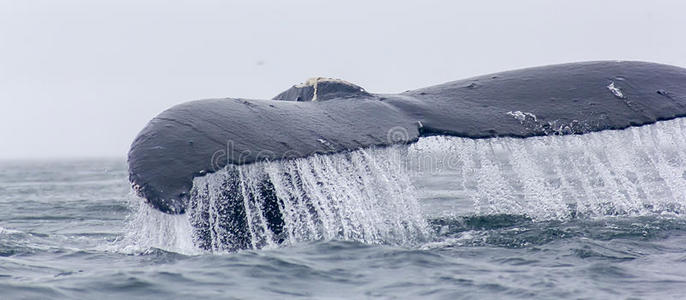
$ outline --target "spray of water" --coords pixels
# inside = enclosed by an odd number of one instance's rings
[[[132,193],[131,193],[129,202],[132,213],[128,216],[123,236],[113,243],[106,245],[104,250],[130,254],[145,253],[153,249],[157,249],[190,255],[202,253],[194,244],[192,235],[193,230],[186,215],[174,215],[166,214],[156,210]]]

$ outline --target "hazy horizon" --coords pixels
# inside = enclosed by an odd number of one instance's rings
[[[217,1],[97,1],[0,1],[0,160],[109,157],[124,158],[134,137],[152,117],[173,105],[194,99],[229,97],[268,99],[293,85],[317,76],[340,78],[359,85],[374,93],[400,92],[473,76],[532,66],[591,60],[641,60],[686,67],[686,41],[679,37],[686,26],[686,4],[679,1],[606,1],[599,3],[592,1],[488,1],[466,4],[439,1],[403,2],[385,1],[369,3],[362,1],[331,2],[309,1],[252,1],[248,3]]]

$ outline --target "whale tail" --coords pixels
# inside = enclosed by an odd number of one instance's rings
[[[286,194],[279,195],[275,174],[264,175],[245,189],[243,166],[270,162],[295,160],[415,142],[421,137],[440,135],[477,139],[497,137],[524,138],[538,136],[579,134],[644,125],[686,116],[686,68],[640,62],[585,62],[524,69],[476,77],[397,94],[373,94],[356,85],[340,80],[316,78],[292,87],[270,100],[230,99],[213,99],[194,101],[172,107],[151,120],[133,141],[128,158],[130,180],[135,190],[155,208],[167,213],[192,213],[199,236],[215,235],[219,232],[229,232],[235,248],[246,248],[252,227],[245,225],[259,218],[250,214],[254,210],[264,210],[262,230],[271,234],[270,238],[258,243],[279,243],[285,239],[286,214],[291,211],[283,200]],[[209,207],[221,207],[221,216],[210,216],[204,210]],[[196,182],[215,176],[224,176],[220,183]],[[218,189],[221,193],[211,193],[198,187],[204,185]],[[313,210],[310,198],[297,205]],[[302,222],[309,220],[303,212]],[[292,169],[285,174],[301,171]]]

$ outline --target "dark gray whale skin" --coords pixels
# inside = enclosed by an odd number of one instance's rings
[[[334,153],[366,147],[415,142],[420,136],[445,135],[472,138],[511,137],[522,138],[555,134],[578,134],[611,129],[620,129],[686,116],[686,69],[667,65],[640,62],[601,61],[555,65],[510,71],[466,79],[397,94],[371,94],[356,86],[342,82],[325,80],[306,85],[295,86],[271,100],[236,99],[232,98],[193,101],[172,107],[151,120],[133,141],[128,158],[130,180],[136,191],[157,209],[170,213],[184,213],[194,178],[220,169],[228,164],[241,165],[259,161],[305,157],[318,153]]]

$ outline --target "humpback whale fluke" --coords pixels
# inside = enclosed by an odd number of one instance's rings
[[[194,178],[223,168],[227,165],[241,165],[260,161],[305,157],[318,153],[334,153],[366,147],[415,142],[420,136],[447,135],[474,138],[504,137],[526,137],[548,135],[580,134],[609,129],[621,129],[686,116],[686,69],[666,65],[641,62],[609,62],[605,61],[564,64],[511,71],[465,79],[397,94],[373,94],[356,85],[340,80],[316,78],[281,93],[272,100],[260,100],[228,98],[193,101],[172,107],[151,120],[133,141],[128,157],[130,180],[136,191],[157,209],[171,213],[184,213]]]

